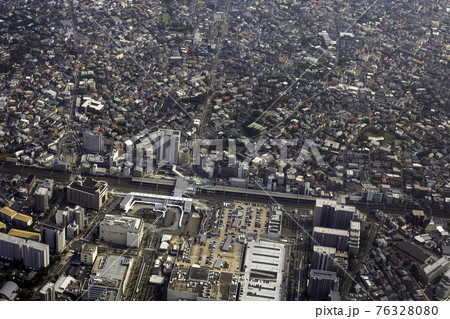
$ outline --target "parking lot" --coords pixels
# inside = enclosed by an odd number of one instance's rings
[[[261,204],[256,204],[240,202],[225,203],[223,207],[214,212],[214,225],[207,233],[207,237],[204,244],[196,244],[191,247],[191,263],[181,262],[180,266],[188,267],[194,264],[211,267],[217,270],[230,271],[232,272],[239,271],[242,257],[245,236],[251,236],[257,240],[260,240],[260,235],[265,233],[271,207]],[[224,246],[230,235],[230,244],[228,248]],[[216,264],[216,261],[221,259],[224,262]]]

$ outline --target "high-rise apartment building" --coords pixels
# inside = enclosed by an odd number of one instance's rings
[[[64,227],[47,223],[42,225],[41,232],[41,239],[43,243],[47,244],[50,248],[50,252],[58,254],[62,252],[64,248],[65,244],[65,229]]]
[[[315,226],[331,228],[348,230],[350,226],[350,222],[356,212],[356,208],[355,207],[338,204],[337,201],[328,199],[317,199],[315,208],[314,213],[313,225]]]

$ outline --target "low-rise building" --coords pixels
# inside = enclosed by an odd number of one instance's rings
[[[96,245],[88,244],[84,244],[81,253],[81,262],[88,265],[93,265],[96,259],[98,251],[98,247]]]
[[[9,235],[26,239],[29,239],[34,240],[39,242],[41,238],[41,237],[40,233],[34,232],[25,231],[11,228],[8,233]]]

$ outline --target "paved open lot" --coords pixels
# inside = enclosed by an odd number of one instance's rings
[[[179,262],[179,266],[189,267],[193,264],[212,267],[218,270],[229,271],[239,271],[241,265],[244,242],[244,234],[252,235],[258,240],[266,231],[265,227],[268,220],[271,208],[269,205],[264,205],[242,202],[234,202],[226,204],[222,207],[212,212],[215,216],[214,227],[208,233],[205,243],[198,243],[193,245],[191,249],[191,263]],[[232,237],[231,244],[227,250],[223,248],[229,235]],[[220,259],[224,260],[221,267],[214,267],[216,262]],[[239,225],[235,220],[240,219]]]

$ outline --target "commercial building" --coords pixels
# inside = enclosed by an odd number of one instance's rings
[[[338,288],[339,283],[336,272],[317,270],[313,269],[310,273],[309,283],[308,288],[308,293],[311,300],[319,300],[324,301],[328,300],[331,291],[338,291],[339,287]]]
[[[282,286],[285,274],[284,274],[286,251],[285,245],[281,243],[265,241],[262,240],[258,242],[252,241],[247,244],[245,256],[245,280],[243,286],[243,294],[241,300],[246,301],[279,301],[283,300],[283,288]]]
[[[189,269],[183,268],[173,269],[167,293],[167,301],[197,301],[220,300],[227,301],[236,300],[236,296],[240,293],[237,291],[238,281],[234,279],[232,273],[221,271],[223,272],[214,271],[208,267],[202,267],[197,265],[193,265]]]
[[[39,292],[39,296],[41,301],[55,301],[55,284],[51,282],[49,282],[45,284]]]
[[[338,204],[337,201],[328,199],[317,199],[315,208],[314,213],[313,226],[325,227],[329,228],[342,229],[348,230],[350,226],[350,222],[353,218],[353,216],[357,211],[355,207]]]
[[[335,248],[339,251],[348,251],[349,234],[348,230],[337,229],[322,227],[313,227],[313,243],[316,245],[331,247]]]
[[[101,132],[95,131],[91,131],[93,132],[84,132],[83,137],[83,146],[84,150],[90,153],[101,153],[103,149],[104,145],[103,135]]]
[[[79,205],[83,207],[98,210],[103,206],[108,199],[108,184],[103,181],[96,181],[91,179],[87,179],[83,180],[77,179],[79,180],[72,181],[68,187],[67,185],[67,201],[72,204]]]
[[[87,287],[83,292],[82,296],[82,300],[87,301],[119,301],[126,287],[134,260],[127,257],[112,255],[106,256],[99,256],[92,267],[91,276],[88,282]]]
[[[65,232],[65,228],[60,226],[47,223],[42,225],[41,232],[41,239],[43,243],[47,244],[50,248],[50,252],[57,254],[61,253],[65,246],[65,238],[66,240]]]
[[[81,262],[88,265],[93,265],[96,259],[98,252],[98,248],[96,245],[88,244],[84,244],[81,253]]]
[[[25,266],[38,269],[48,266],[50,262],[50,256],[49,245],[44,244],[34,241],[28,240],[23,247],[23,262]]]
[[[142,218],[106,214],[104,220],[100,224],[100,239],[106,242],[129,247],[138,247],[142,240],[144,224]]]
[[[441,258],[435,262],[426,266],[421,269],[421,279],[423,283],[427,284],[431,283],[440,276],[444,273],[448,272],[447,271],[450,267],[450,261],[445,257]]]
[[[176,207],[181,209],[181,216],[179,221],[179,225],[181,228],[181,222],[183,218],[184,213],[190,213],[192,208],[193,199],[189,197],[186,197],[154,194],[144,193],[139,193],[133,192],[127,194],[120,204],[120,208],[124,210],[126,214],[136,203],[152,205],[158,205],[161,207]]]
[[[279,240],[281,234],[282,226],[282,211],[278,210],[276,210],[270,217],[268,222],[267,229],[267,233],[262,235],[264,236],[262,237],[268,238],[272,240]]]

